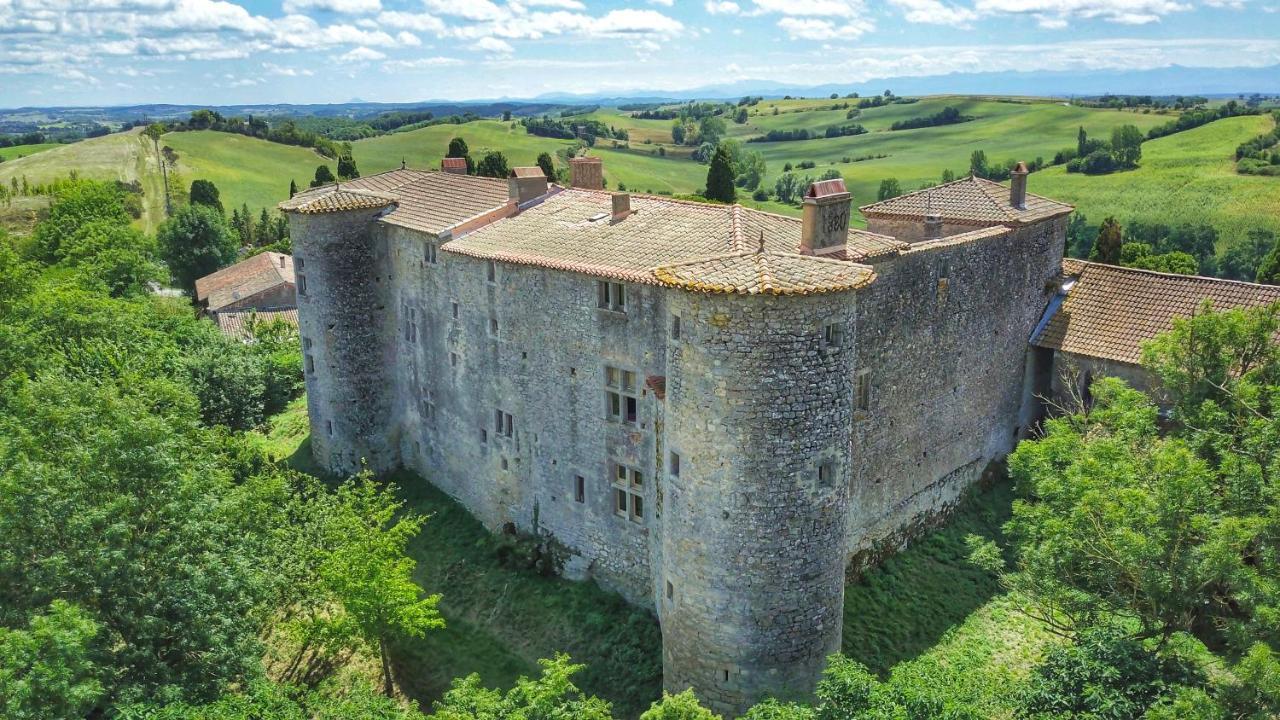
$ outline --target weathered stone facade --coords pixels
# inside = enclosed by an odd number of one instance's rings
[[[460,501],[489,527],[552,535],[572,552],[566,574],[596,579],[638,605],[655,609],[663,630],[664,686],[673,692],[692,686],[715,710],[735,714],[767,695],[808,695],[828,654],[840,649],[845,571],[851,557],[886,540],[895,543],[912,524],[947,509],[990,462],[1003,456],[1034,418],[1024,376],[1031,372],[1027,341],[1043,311],[1061,261],[1065,218],[986,229],[916,244],[876,259],[872,282],[801,294],[712,292],[660,282],[605,282],[591,272],[465,255],[451,230],[434,234],[385,222],[386,207],[291,215],[298,274],[307,276],[298,308],[305,351],[313,358],[306,377],[316,459],[335,472],[408,466]],[[762,229],[758,256],[738,252],[723,262],[767,266]],[[647,222],[653,207],[643,206],[638,216],[599,220],[607,224]],[[850,264],[810,259],[823,272]],[[618,301],[605,284],[625,286],[625,304]]]

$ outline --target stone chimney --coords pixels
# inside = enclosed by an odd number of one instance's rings
[[[540,167],[517,167],[512,169],[508,179],[509,199],[516,201],[517,205],[521,205],[547,193],[548,189],[548,181]]]
[[[624,219],[632,213],[629,193],[616,193],[612,195],[612,222],[618,222]]]
[[[934,214],[925,215],[924,226],[924,240],[930,240],[937,239],[942,237],[943,221],[941,216]]]
[[[286,256],[282,254],[279,258],[279,267],[284,270],[286,263]]]
[[[842,178],[814,182],[807,191],[803,200],[802,232],[800,252],[806,254],[831,247],[841,246],[847,244],[851,209],[851,195],[847,190]]]
[[[582,157],[574,157],[569,160],[570,168],[571,186],[575,188],[594,190],[603,190],[603,169],[601,157]]]
[[[441,171],[454,174],[467,174],[467,167],[466,158],[443,158],[441,164]]]
[[[1016,166],[1011,172],[1010,202],[1013,207],[1022,210],[1026,210],[1026,200],[1027,178],[1029,172],[1024,162],[1018,162]]]

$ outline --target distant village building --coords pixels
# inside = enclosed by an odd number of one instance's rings
[[[674,692],[691,686],[718,711],[738,714],[764,694],[810,693],[828,655],[841,647],[846,570],[853,561],[904,541],[946,510],[1037,422],[1051,373],[1028,343],[1058,289],[1069,206],[1026,193],[1026,173],[1015,174],[1013,189],[971,178],[865,207],[871,231],[850,228],[851,197],[840,180],[817,182],[805,194],[802,220],[744,208],[604,191],[599,158],[573,158],[571,187],[551,186],[536,168],[518,168],[509,180],[401,169],[301,193],[281,205],[291,220],[313,451],[319,464],[335,472],[411,468],[454,497],[493,530],[508,527],[557,538],[570,552],[565,574],[595,579],[658,615],[663,635],[664,685]]]
[[[246,342],[252,341],[254,337],[253,331],[255,326],[269,324],[279,321],[294,327],[298,326],[297,308],[267,310],[230,311],[218,313],[214,318],[222,332],[228,336]]]
[[[241,333],[248,318],[255,312],[261,318],[267,313],[296,324],[296,306],[297,284],[294,268],[294,261],[291,256],[274,252],[263,252],[197,280],[195,284],[197,302],[202,312],[218,323],[225,333],[236,335]]]

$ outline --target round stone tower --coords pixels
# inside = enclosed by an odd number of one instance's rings
[[[671,290],[667,306],[679,319],[679,336],[669,339],[664,436],[666,453],[661,500],[662,561],[654,574],[663,636],[664,685],[672,693],[691,687],[713,709],[735,717],[763,696],[809,697],[829,655],[840,650],[841,640],[850,439],[854,407],[854,292],[793,296],[713,294]]]
[[[289,215],[297,290],[300,333],[302,337],[313,455],[319,464],[334,473],[352,473],[364,466],[378,473],[394,468],[399,463],[397,439],[393,437],[392,357],[395,329],[390,323],[393,279],[374,221],[394,202],[390,197],[364,191],[332,189],[328,192],[306,192],[280,206]]]

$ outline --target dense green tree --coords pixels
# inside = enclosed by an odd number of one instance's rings
[[[295,180],[290,179],[289,196],[291,198],[297,194],[298,188]]]
[[[464,158],[466,162],[468,174],[474,174],[476,170],[475,164],[469,153],[469,149],[465,140],[460,137],[455,137],[450,140],[445,157],[450,158]]]
[[[680,693],[674,695],[664,692],[661,700],[654,702],[650,708],[640,715],[640,720],[721,720],[721,717],[702,707],[692,689],[688,689]]]
[[[77,181],[65,187],[56,194],[48,217],[36,226],[33,236],[33,246],[38,260],[50,263],[61,260],[65,252],[61,247],[84,223],[95,220],[121,225],[128,224],[130,219],[125,207],[121,191],[113,184],[91,181]]]
[[[735,202],[736,197],[736,190],[734,182],[734,171],[729,149],[722,145],[714,152],[707,175],[705,196],[709,199],[727,203]]]
[[[1168,273],[1188,275],[1196,274],[1198,264],[1195,258],[1188,253],[1177,251],[1160,254],[1155,252],[1150,244],[1136,242],[1127,242],[1122,244],[1118,265]]]
[[[1219,264],[1219,275],[1229,279],[1247,281],[1255,281],[1258,276],[1258,271],[1264,260],[1276,246],[1276,236],[1272,231],[1262,228],[1251,228],[1244,239],[1231,245],[1222,254]]]
[[[954,171],[949,169],[945,169],[941,176],[941,182],[946,183],[953,182],[956,178]]]
[[[790,172],[784,172],[777,180],[775,184],[775,195],[780,203],[794,204],[799,201],[810,183],[811,179],[806,176],[802,177]]]
[[[1115,128],[1112,133],[1111,146],[1111,152],[1117,164],[1123,168],[1132,168],[1137,167],[1142,155],[1141,145],[1145,138],[1142,132],[1135,126],[1126,124]]]
[[[1089,254],[1089,260],[1108,264],[1118,264],[1123,243],[1123,233],[1120,224],[1112,217],[1107,217],[1100,228]]]
[[[193,292],[195,280],[230,264],[236,259],[237,249],[236,240],[222,215],[211,208],[198,205],[190,205],[177,210],[172,217],[162,225],[157,234],[157,239],[161,252],[178,287],[189,293]]]
[[[555,181],[556,177],[554,162],[550,153],[542,152],[538,156],[535,162],[549,181]]]
[[[877,194],[877,200],[882,201],[894,198],[904,194],[897,178],[886,178],[881,181]]]
[[[723,138],[727,131],[727,127],[724,119],[717,115],[706,115],[699,120],[698,131],[698,136],[699,144],[704,143],[710,143],[714,146]]]
[[[92,661],[95,642],[101,632],[100,626],[83,610],[62,600],[54,600],[47,609],[32,616],[27,629],[11,630],[0,626],[0,714],[10,720],[37,720],[84,717],[96,706],[104,693],[101,677],[104,671]]]
[[[337,162],[337,175],[340,180],[349,180],[359,178],[360,174],[353,157],[349,152],[339,156]]]
[[[500,178],[505,178],[509,175],[510,171],[507,159],[504,154],[499,151],[491,151],[486,153],[480,162],[475,168],[475,174],[485,177]]]
[[[986,178],[990,176],[990,169],[987,158],[984,151],[980,150],[976,150],[971,153],[969,173],[973,176],[980,178]]]
[[[222,425],[234,430],[246,430],[260,425],[265,418],[265,401],[267,390],[267,368],[264,360],[237,340],[214,336],[189,349],[183,361],[190,388],[200,402],[202,420],[207,426]]]
[[[318,187],[336,182],[337,178],[333,174],[332,170],[326,165],[319,165],[316,170],[314,177],[309,186],[313,188]]]
[[[1280,283],[1280,242],[1273,242],[1272,247],[1260,262],[1257,271],[1256,278],[1256,282],[1276,285]]]
[[[189,202],[192,204],[199,204],[214,208],[220,213],[224,211],[220,198],[220,192],[214,183],[208,180],[199,179],[192,182],[189,193]]]
[[[1078,130],[1076,156],[1078,157],[1082,157],[1088,154],[1089,150],[1087,133],[1081,125]]]
[[[432,720],[513,720],[519,718],[572,718],[576,720],[612,720],[609,703],[597,698],[585,696],[572,682],[572,676],[581,671],[584,666],[571,664],[568,655],[559,655],[553,659],[539,661],[542,671],[541,676],[535,679],[524,677],[518,679],[515,686],[505,693],[483,687],[478,674],[454,680],[451,688],[435,705]]]

